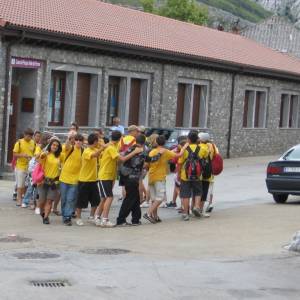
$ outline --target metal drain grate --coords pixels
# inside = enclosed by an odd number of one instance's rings
[[[57,258],[61,256],[59,255],[54,253],[44,252],[23,252],[21,253],[17,253],[13,254],[13,256],[19,259],[48,259]]]
[[[31,282],[30,280],[30,285],[34,287],[52,288],[58,288],[70,286],[72,285],[66,280],[47,280],[43,281],[37,280],[38,281],[33,280]]]
[[[80,251],[83,253],[87,254],[104,255],[118,255],[130,253],[130,250],[123,249],[107,248],[101,248],[99,249],[87,249]]]

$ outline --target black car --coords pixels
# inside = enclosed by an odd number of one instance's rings
[[[287,200],[289,195],[300,195],[300,144],[291,148],[286,152],[276,161],[271,162],[268,164],[267,171],[266,185],[267,185],[268,192],[272,194],[275,202],[280,203],[285,203]]]
[[[173,129],[163,128],[146,128],[145,133],[146,137],[148,137],[152,135],[153,134],[164,135],[166,139],[167,140],[168,140],[170,136],[173,131]]]

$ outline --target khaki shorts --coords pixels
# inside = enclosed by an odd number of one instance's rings
[[[157,181],[149,185],[149,187],[151,200],[158,201],[163,201],[166,196],[166,181]]]
[[[24,188],[25,186],[25,181],[27,174],[27,172],[23,170],[21,170],[15,169],[15,173],[16,183],[17,188]]]
[[[38,188],[39,200],[42,201],[50,200],[55,201],[58,197],[58,188],[53,186],[53,187],[43,184],[42,184],[38,186]]]

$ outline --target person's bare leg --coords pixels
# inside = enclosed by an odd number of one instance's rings
[[[95,216],[95,214],[97,207],[91,207],[90,216],[93,217]]]
[[[60,194],[59,192],[54,202],[53,206],[53,210],[54,212],[58,212],[58,209],[57,208],[60,201]]]
[[[53,201],[48,199],[47,200],[45,204],[44,211],[45,216],[44,214],[44,218],[47,218],[49,215],[50,214]]]
[[[182,201],[183,209],[183,213],[185,214],[189,214],[189,198],[183,198]]]
[[[105,199],[102,198],[99,205],[98,206],[96,210],[94,215],[96,219],[97,218],[101,217],[101,216],[103,212]]]
[[[21,205],[22,201],[22,197],[25,191],[25,187],[21,188],[17,188],[17,199],[16,203],[17,205]]]
[[[82,209],[81,208],[77,208],[76,211],[76,217],[77,219],[81,219],[81,213]]]
[[[107,198],[106,198],[104,202],[103,213],[103,217],[104,219],[108,219],[108,217],[110,209],[113,199],[113,197],[109,197]]]

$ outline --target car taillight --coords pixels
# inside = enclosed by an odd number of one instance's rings
[[[268,166],[267,170],[267,174],[273,175],[282,173],[282,167],[274,166]]]

